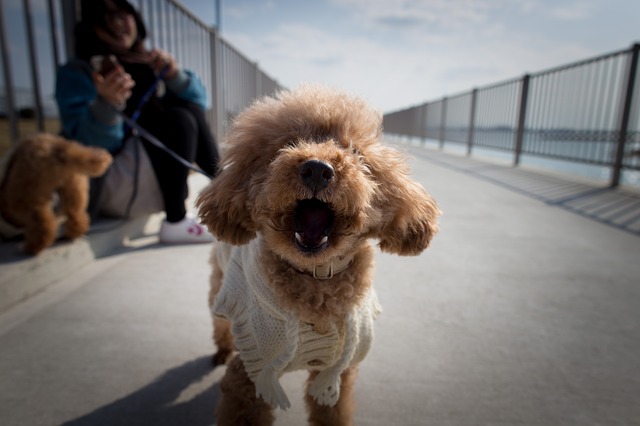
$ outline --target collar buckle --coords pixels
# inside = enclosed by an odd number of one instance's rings
[[[334,272],[334,267],[333,262],[329,262],[329,268],[328,275],[324,274],[321,275],[318,273],[320,268],[325,269],[325,265],[318,265],[314,266],[313,271],[313,278],[316,279],[329,279],[333,278]]]
[[[306,273],[311,273],[314,279],[327,280],[333,278],[335,274],[341,273],[350,267],[353,263],[355,255],[349,255],[337,258],[327,263],[319,265],[315,265],[312,270]]]

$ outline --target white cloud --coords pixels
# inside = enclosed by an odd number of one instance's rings
[[[386,111],[394,110],[509,79],[517,78],[528,72],[535,72],[602,53],[592,45],[571,37],[563,37],[558,20],[574,23],[576,19],[594,19],[591,3],[579,2],[564,7],[562,3],[527,0],[326,0],[339,10],[346,19],[333,22],[317,17],[276,21],[258,34],[238,30],[224,34],[248,57],[257,58],[262,69],[286,86],[292,87],[303,81],[318,81],[342,87],[368,97],[373,103]]]
[[[256,9],[263,11],[275,8],[275,2],[272,0],[264,0],[266,1],[261,1],[257,4],[253,3],[246,3],[230,2],[224,4],[224,16],[242,19],[254,13],[255,13]]]
[[[435,27],[444,31],[455,31],[487,21],[492,8],[499,6],[504,0],[487,1],[483,0],[459,0],[453,1],[441,0],[418,1],[414,0],[329,0],[334,4],[350,10],[371,26],[381,25],[400,28],[409,29],[413,26],[427,27]]]
[[[319,26],[304,24],[290,24],[278,27],[262,38],[250,37],[241,33],[227,34],[235,45],[248,56],[261,58],[259,65],[284,85],[293,86],[305,81],[323,82],[351,90],[367,97],[375,104],[387,111],[426,101],[507,79],[516,78],[522,75],[566,62],[568,58],[580,59],[589,55],[588,51],[572,44],[557,42],[548,43],[541,37],[530,36],[525,44],[516,37],[503,37],[501,29],[491,26],[480,32],[481,37],[447,36],[426,31],[414,37],[412,43],[380,43],[364,35],[346,37]],[[341,0],[355,2],[359,0]]]
[[[584,1],[579,1],[569,4],[554,5],[549,11],[549,15],[554,18],[567,21],[578,21],[585,20],[591,17],[593,5]]]

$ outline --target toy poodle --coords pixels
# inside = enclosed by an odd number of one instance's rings
[[[64,231],[63,236],[72,240],[86,233],[89,226],[89,217],[86,211],[89,193],[89,177],[96,177],[102,175],[113,161],[111,156],[105,149],[89,147],[51,134],[39,133],[19,142],[11,151],[7,159],[5,174],[0,185],[0,216],[10,225],[24,232],[24,252],[35,255],[53,243],[57,236],[59,221],[54,206],[54,194],[57,193]]]
[[[223,363],[230,357],[221,385],[222,394],[217,411],[218,425],[270,425],[274,419],[273,408],[287,409],[291,404],[278,379],[286,372],[303,369],[310,371],[305,398],[311,425],[351,425],[354,408],[353,392],[358,366],[372,345],[373,320],[380,310],[373,287],[374,250],[369,240],[378,240],[382,251],[404,255],[416,255],[425,250],[438,229],[437,220],[440,212],[435,202],[419,184],[410,179],[408,168],[401,153],[381,143],[381,114],[356,97],[323,86],[307,85],[292,91],[281,91],[276,97],[259,100],[236,118],[227,138],[227,149],[218,174],[197,199],[201,220],[218,239],[211,258],[212,265],[210,303],[214,317],[215,363]]]

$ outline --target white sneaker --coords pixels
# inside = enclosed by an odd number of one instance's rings
[[[162,223],[159,235],[159,239],[161,243],[174,244],[210,243],[214,241],[213,236],[207,231],[206,227],[201,224],[195,219],[186,215],[185,218],[179,222],[173,223],[167,222],[166,220]]]

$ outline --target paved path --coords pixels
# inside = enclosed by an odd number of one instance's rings
[[[504,425],[640,425],[640,209],[637,196],[601,190],[551,177],[406,146],[411,153],[414,176],[426,185],[445,211],[434,245],[420,257],[403,258],[379,254],[376,285],[384,312],[377,322],[375,346],[363,364],[357,387],[356,425]],[[0,316],[0,424],[4,426],[75,425],[214,425],[213,412],[224,368],[210,369],[209,358],[213,351],[207,306],[208,246],[159,246],[149,237],[133,248],[100,259]],[[304,375],[292,374],[283,379],[294,406],[288,413],[279,412],[276,425],[304,425],[304,407],[300,396]]]

